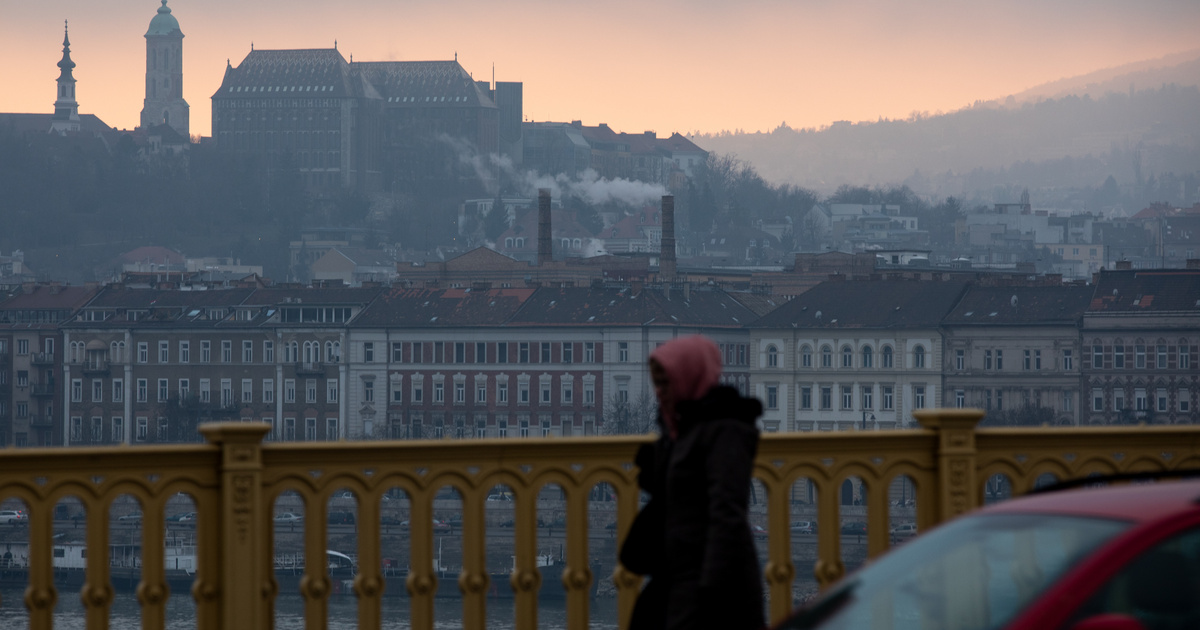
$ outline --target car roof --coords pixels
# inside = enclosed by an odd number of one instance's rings
[[[1120,519],[1135,522],[1147,522],[1188,512],[1200,510],[1200,480],[1172,481],[1046,492],[1027,496],[991,505],[984,509],[983,513],[1048,513]]]

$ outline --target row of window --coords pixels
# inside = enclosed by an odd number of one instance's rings
[[[86,427],[88,440],[92,443],[123,443],[125,439],[125,420],[119,416],[113,416],[107,424],[102,416],[92,416]],[[324,440],[334,441],[339,439],[339,423],[337,418],[327,418],[322,422],[316,417],[303,418],[304,440],[313,441],[318,439],[318,424],[324,424]],[[272,425],[272,430],[267,439],[272,440],[279,439],[294,442],[297,438],[297,419],[293,417],[284,417],[277,436],[272,417],[263,417],[260,422]],[[151,440],[151,425],[149,417],[137,417],[134,422],[134,442],[145,442]],[[153,425],[155,441],[164,442],[175,440],[170,434],[170,424],[167,418],[158,417]],[[84,441],[85,429],[84,418],[80,416],[71,416],[70,438],[73,443],[80,443]],[[242,421],[252,421],[246,417]]]
[[[505,405],[510,403],[510,389],[507,375],[501,375],[496,381],[493,393],[490,389],[486,379],[475,379],[471,391],[465,378],[456,378],[449,386],[452,404],[466,404],[469,399],[477,404],[488,404],[490,393],[495,396],[496,404]],[[515,402],[521,406],[533,403],[531,376],[519,374],[516,378]],[[425,376],[418,374],[409,377],[409,404],[418,405],[425,403]],[[566,405],[576,404],[574,379],[560,377],[558,403]],[[538,379],[538,395],[536,403],[540,405],[554,404],[552,378],[544,377]],[[582,404],[588,406],[596,404],[596,391],[594,377],[588,375],[583,378],[582,389]],[[436,376],[431,382],[431,403],[442,404],[447,402],[447,384]],[[404,387],[401,379],[397,378],[390,383],[389,403],[404,403]],[[363,402],[369,403],[376,401],[374,380],[364,379],[362,383]]]
[[[428,420],[422,412],[409,412],[407,419],[394,420],[391,426],[391,437],[399,439],[442,438],[447,436],[461,438],[475,437],[479,438],[549,436],[595,435],[596,414],[581,414],[563,413],[558,415],[558,423],[554,422],[554,415],[547,413],[537,414],[536,418],[531,414],[515,414],[511,422],[507,414],[497,414],[477,413],[468,418],[466,414],[456,414],[448,421],[443,413],[431,413]]]
[[[534,343],[528,342],[501,342],[497,343],[479,342],[391,342],[389,360],[393,363],[502,363],[593,363],[597,362],[597,343],[549,342]],[[376,342],[362,342],[363,363],[377,362]],[[618,342],[618,361],[629,361],[629,342]]]
[[[1043,355],[1041,349],[1023,349],[1021,359],[1021,369],[1027,371],[1041,371],[1043,367]],[[983,370],[1000,371],[1004,370],[1004,349],[983,349]],[[1072,371],[1074,367],[1074,357],[1072,349],[1062,349],[1060,359],[1062,371]],[[954,360],[954,370],[963,371],[967,369],[966,351],[962,349],[955,349]]]
[[[1126,398],[1126,391],[1122,388],[1117,388],[1112,391],[1112,403],[1111,410],[1118,411],[1128,410],[1138,412],[1154,411],[1159,412],[1167,412],[1171,411],[1170,405],[1171,391],[1162,387],[1152,391],[1142,388],[1134,388],[1132,404]],[[1092,388],[1092,412],[1105,412],[1108,396],[1103,388]],[[1189,392],[1186,388],[1177,390],[1175,410],[1181,413],[1191,413],[1192,407]]]
[[[972,404],[981,406],[988,411],[1003,411],[1005,407],[1005,389],[992,389],[982,390],[982,400],[977,399]],[[1028,390],[1020,389],[1021,404],[1025,406],[1033,406],[1040,407],[1042,403],[1042,392],[1038,390]],[[1075,391],[1065,390],[1061,392],[1061,401],[1060,410],[1066,412],[1072,412],[1074,408]],[[967,395],[965,390],[959,389],[955,391],[954,407],[963,408],[967,406]]]
[[[876,363],[875,350],[870,346],[863,346],[858,354],[858,365],[855,364],[855,352],[849,344],[841,347],[839,368],[874,368]],[[800,347],[799,363],[800,368],[811,368],[816,366],[814,359],[819,360],[820,368],[834,368],[834,349],[828,345],[821,346],[818,354],[815,358],[812,346],[804,345]],[[880,349],[878,361],[880,368],[894,368],[894,351],[890,345],[885,345]],[[925,368],[927,363],[926,358],[926,349],[921,344],[913,347],[911,368]],[[766,347],[766,365],[771,368],[780,367],[780,350],[773,344]]]
[[[856,407],[855,386],[851,385],[834,386],[830,385],[800,385],[798,389],[799,393],[798,408],[802,410],[835,410],[835,393],[838,410],[879,411],[890,411],[895,409],[895,385],[880,385],[878,401],[876,398],[874,385],[858,385],[858,403]],[[925,408],[926,404],[926,385],[912,385],[913,409]],[[779,391],[777,385],[766,385],[766,408],[779,409]]]
[[[1104,345],[1098,344],[1092,346],[1092,368],[1097,369],[1105,369],[1106,357],[1110,357],[1111,369],[1126,369],[1130,367],[1134,369],[1169,369],[1170,358],[1174,354],[1176,369],[1185,370],[1190,368],[1191,346],[1184,344],[1173,346],[1162,344],[1151,346],[1139,344],[1131,346],[1117,344],[1110,347],[1111,353],[1106,353]]]
[[[340,343],[333,341],[321,342],[311,341],[302,344],[293,340],[285,345],[285,362],[299,362],[302,348],[305,362],[336,361],[340,358]],[[189,340],[179,340],[173,362],[183,364],[195,362],[202,363],[213,363],[213,341],[200,339],[197,356],[193,357],[193,343]],[[85,342],[71,342],[68,361],[72,363],[95,362],[103,359],[96,354],[104,351],[85,350]],[[220,340],[218,348],[218,362],[231,364],[234,360],[234,345],[232,340]],[[108,360],[122,364],[127,361],[125,344],[122,340],[110,343]],[[159,340],[157,344],[156,361],[160,364],[172,363],[171,346],[169,340]],[[240,346],[240,362],[252,364],[255,360],[255,343],[251,340],[242,340]],[[135,361],[140,364],[146,364],[151,362],[150,342],[137,342]],[[263,363],[275,363],[275,346],[273,340],[262,341],[261,356]]]
[[[251,404],[255,402],[254,379],[240,379],[240,390],[234,391],[234,379],[219,379],[219,402],[222,407],[228,407],[238,403]],[[211,378],[198,379],[198,388],[194,395],[200,403],[213,403]],[[150,401],[150,379],[139,378],[135,380],[134,401],[142,403]],[[162,378],[156,380],[155,402],[168,402],[172,396],[170,379]],[[261,403],[274,404],[276,395],[275,379],[261,379]],[[305,379],[304,384],[304,403],[318,403],[319,379]],[[104,379],[91,379],[90,384],[90,395],[88,402],[101,403],[105,401]],[[182,378],[177,380],[175,394],[180,404],[192,398],[191,379]],[[297,403],[297,379],[284,379],[282,395],[284,403]],[[339,378],[325,379],[325,403],[334,404],[338,402]],[[123,403],[125,398],[124,379],[111,379],[110,390],[112,403]],[[71,379],[71,403],[84,403],[84,379]]]

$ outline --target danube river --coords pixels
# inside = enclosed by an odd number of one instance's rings
[[[83,608],[76,593],[60,593],[54,621],[55,630],[85,630],[85,619]],[[14,590],[3,590],[0,595],[0,628],[15,630],[28,627],[28,616],[22,602],[22,592]],[[121,594],[115,599],[110,616],[110,630],[137,630],[141,628],[140,611],[132,594]],[[277,600],[275,628],[279,630],[302,630],[304,626],[303,600],[298,596],[282,594]],[[352,630],[357,628],[357,603],[354,597],[334,596],[329,601],[329,630]],[[382,599],[383,628],[387,630],[402,630],[410,628],[409,598],[402,597]],[[166,627],[174,629],[195,627],[194,608],[189,599],[173,597],[168,601]],[[591,601],[591,629],[613,630],[617,628],[615,598],[601,598]],[[461,628],[461,599],[435,599],[435,629]],[[513,629],[514,607],[511,600],[488,601],[486,627],[490,629]],[[545,602],[539,609],[539,630],[566,629],[566,609],[563,602]]]

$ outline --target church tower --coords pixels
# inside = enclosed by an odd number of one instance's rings
[[[166,0],[162,0],[156,16],[152,19],[145,37],[147,41],[146,76],[144,107],[141,113],[141,127],[147,128],[166,123],[185,138],[189,138],[189,106],[182,96],[182,33],[177,20],[172,16]]]
[[[76,81],[73,75],[73,69],[76,65],[70,57],[70,44],[66,24],[64,23],[63,57],[57,65],[60,69],[60,75],[57,80],[57,98],[54,104],[54,114],[52,115],[51,132],[60,134],[79,131],[80,123],[78,112],[78,104],[75,98]]]

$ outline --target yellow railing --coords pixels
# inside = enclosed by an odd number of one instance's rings
[[[0,500],[20,499],[29,511],[28,587],[24,597],[32,629],[49,630],[57,597],[53,568],[54,506],[62,499],[75,496],[87,511],[86,544],[92,558],[106,558],[110,541],[109,508],[119,495],[132,495],[141,503],[141,577],[137,592],[145,629],[164,629],[168,590],[163,561],[166,505],[178,492],[191,495],[196,511],[196,574],[191,590],[199,629],[272,628],[278,583],[273,569],[274,505],[283,493],[298,494],[305,504],[303,532],[307,571],[300,581],[307,629],[324,628],[333,584],[326,562],[328,505],[335,491],[349,488],[357,495],[357,574],[353,581],[360,629],[380,628],[383,587],[380,504],[393,487],[408,495],[410,568],[406,583],[414,628],[434,627],[434,497],[448,484],[460,491],[462,511],[462,568],[457,580],[463,598],[463,628],[483,630],[489,585],[486,557],[486,496],[498,484],[512,489],[514,565],[510,580],[517,628],[537,628],[539,586],[546,580],[563,580],[569,629],[587,628],[592,581],[611,579],[616,588],[618,617],[625,625],[641,580],[619,567],[611,575],[594,575],[588,544],[589,495],[598,484],[608,484],[616,492],[616,531],[620,539],[629,528],[639,504],[631,455],[649,437],[614,437],[359,443],[263,443],[265,425],[230,423],[202,427],[207,443],[196,445],[62,449],[8,449],[0,452]],[[922,429],[900,431],[766,435],[761,441],[755,474],[766,494],[767,561],[764,567],[772,620],[791,610],[796,574],[811,567],[795,567],[789,527],[796,514],[793,491],[802,479],[815,494],[818,531],[813,575],[825,586],[845,573],[842,559],[843,483],[854,478],[867,515],[866,554],[873,557],[889,548],[890,489],[902,477],[914,488],[916,525],[923,530],[983,503],[983,480],[1004,474],[1018,495],[1047,473],[1063,478],[1099,473],[1200,467],[1200,427],[976,429],[980,410],[952,409],[917,412]],[[536,565],[538,494],[549,485],[561,487],[566,518],[565,568],[557,575],[542,575]],[[108,564],[88,562],[81,594],[89,629],[107,628],[114,592]]]

